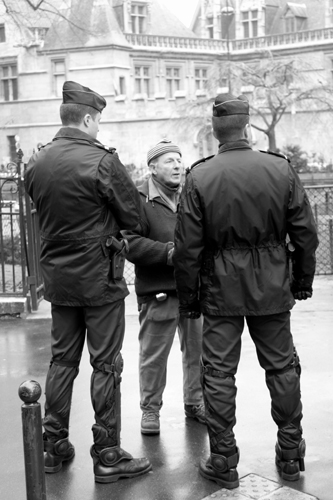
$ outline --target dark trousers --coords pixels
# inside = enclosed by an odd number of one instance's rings
[[[236,392],[235,377],[241,353],[241,337],[244,325],[244,317],[226,317],[205,315],[203,331],[203,366],[202,381],[211,451],[215,453],[228,453],[235,449],[236,443],[233,428],[236,422],[235,410]],[[300,369],[295,358],[293,340],[290,330],[290,311],[278,314],[263,316],[247,316],[246,319],[251,337],[255,344],[259,363],[266,373],[266,382],[271,398],[271,414],[278,427],[278,441],[282,449],[291,449],[297,447],[302,437],[302,429],[300,423],[302,416],[302,406],[300,396]]]
[[[124,299],[116,302],[97,307],[66,307],[52,304],[52,318],[51,341],[52,355],[51,364],[47,375],[45,391],[46,399],[43,423],[47,438],[54,441],[68,436],[69,419],[73,385],[75,379],[79,371],[79,366],[86,337],[87,344],[93,369],[91,380],[91,399],[95,414],[96,423],[93,427],[94,443],[107,446],[119,444],[120,416],[119,400],[117,404],[116,387],[120,380],[120,373],[115,375],[115,362],[119,357],[122,346],[125,326],[124,311]]]

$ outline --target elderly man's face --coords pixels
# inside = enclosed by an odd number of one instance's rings
[[[169,187],[176,187],[180,184],[183,171],[182,159],[179,153],[175,152],[169,152],[171,153],[166,153],[160,156],[153,161],[151,165],[152,171],[153,176],[160,182],[164,184]]]

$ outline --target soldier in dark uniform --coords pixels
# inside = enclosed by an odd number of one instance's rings
[[[139,194],[114,150],[103,146],[96,138],[102,111],[106,105],[105,99],[95,92],[74,82],[65,82],[60,113],[63,126],[58,132],[51,143],[43,147],[30,159],[25,176],[25,186],[37,208],[41,235],[41,263],[45,287],[44,298],[52,303],[52,357],[45,388],[46,396],[44,426],[45,471],[50,473],[59,472],[63,462],[74,458],[74,448],[69,439],[69,419],[73,384],[79,370],[79,366],[86,335],[93,371],[91,379],[91,399],[95,414],[95,422],[92,428],[94,444],[91,449],[96,482],[106,483],[115,481],[121,477],[133,477],[147,472],[152,468],[147,458],[135,459],[120,447],[120,386],[122,367],[121,351],[124,334],[124,299],[129,293],[124,279],[112,273],[112,261],[117,255],[110,255],[108,245],[110,241],[122,248],[122,243],[117,240],[121,229],[141,231],[141,203]]]
[[[211,454],[206,463],[200,464],[200,474],[231,490],[239,485],[237,469],[239,453],[234,434],[236,389],[235,380],[241,349],[241,338],[245,318],[252,338],[255,344],[259,363],[266,373],[266,383],[270,392],[272,417],[277,425],[276,463],[281,477],[287,480],[297,480],[304,469],[305,442],[302,436],[302,407],[300,393],[300,366],[290,329],[290,310],[296,301],[312,297],[312,285],[315,269],[315,252],[318,242],[314,218],[305,192],[297,175],[285,157],[252,150],[247,139],[247,131],[249,120],[249,103],[241,96],[237,98],[230,95],[218,95],[213,106],[213,131],[220,144],[218,154],[193,168],[187,176],[182,195],[175,233],[175,250],[173,258],[181,313],[189,317],[204,315],[202,369],[202,381]],[[286,248],[287,233],[294,247],[294,281],[290,283]]]

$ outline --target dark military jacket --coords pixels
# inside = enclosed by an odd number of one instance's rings
[[[141,230],[141,200],[138,192],[114,150],[110,150],[79,129],[68,127],[60,129],[52,142],[44,147],[30,159],[25,176],[25,184],[27,191],[35,203],[38,215],[41,235],[41,264],[45,287],[45,299],[57,305],[74,306],[98,306],[124,298],[129,293],[124,279],[117,281],[111,279],[109,273],[110,266],[109,253],[105,243],[109,235],[118,236],[121,229]]]
[[[315,223],[307,197],[298,176],[285,158],[252,150],[246,139],[233,143],[228,143],[221,146],[217,155],[205,162],[194,167],[187,176],[181,199],[180,208],[175,233],[175,251],[173,259],[178,292],[181,300],[188,301],[191,295],[199,292],[202,312],[214,315],[268,315],[289,310],[295,304],[290,287],[285,241],[287,233],[295,247],[295,278],[299,283],[312,284],[315,270],[315,251],[318,243]]]

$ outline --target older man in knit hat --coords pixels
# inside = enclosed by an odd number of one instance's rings
[[[160,433],[160,412],[163,402],[163,392],[166,385],[167,363],[175,333],[178,327],[183,363],[183,395],[185,415],[201,423],[205,422],[203,400],[200,382],[200,363],[202,332],[202,323],[200,319],[190,319],[179,316],[172,258],[174,246],[173,240],[183,172],[182,155],[178,146],[170,141],[164,139],[147,152],[147,162],[152,175],[138,188],[143,202],[147,228],[143,236],[127,230],[126,237],[129,243],[129,251],[127,258],[134,263],[136,276],[135,285],[139,309],[140,331],[139,335],[140,351],[139,357],[140,405],[142,411],[141,432],[148,435]]]

